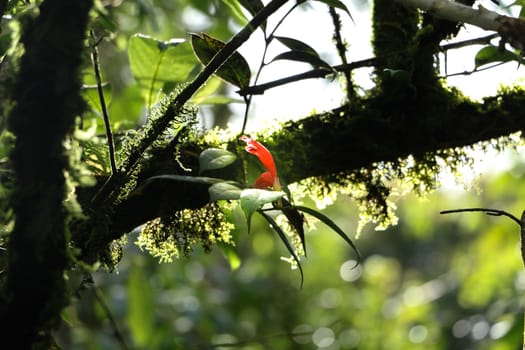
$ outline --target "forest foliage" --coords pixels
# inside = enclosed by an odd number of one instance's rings
[[[506,212],[498,225],[489,225],[481,213],[461,213],[462,221],[437,216],[440,210],[452,208],[445,195],[427,195],[438,187],[441,172],[448,171],[457,177],[475,162],[475,152],[520,150],[524,93],[520,87],[507,87],[479,102],[448,86],[439,66],[443,51],[483,44],[472,58],[474,73],[500,64],[523,64],[520,49],[509,45],[517,35],[506,27],[497,34],[449,45],[463,24],[435,18],[391,0],[361,1],[322,0],[300,1],[272,0],[177,1],[159,0],[81,0],[64,5],[57,1],[1,1],[0,174],[0,331],[26,348],[211,348],[284,349],[296,346],[329,349],[358,348],[514,348],[521,342],[523,305],[519,297],[523,290],[517,227],[505,226],[512,212],[519,212],[519,180],[524,171],[520,161],[488,187],[469,200]],[[294,90],[300,81],[316,78],[341,87],[341,102],[331,110],[314,112],[298,120],[281,120],[269,129],[248,132],[257,121],[256,100],[272,89]],[[286,26],[304,11],[325,17],[331,29],[331,53],[321,52],[308,39],[289,35]],[[371,16],[373,57],[350,62],[357,16]],[[257,36],[261,39],[256,64],[239,50]],[[283,62],[300,71],[265,80],[265,74]],[[363,89],[354,76],[359,69],[368,69],[374,88]],[[511,5],[497,2],[492,8],[507,14]],[[361,235],[371,221],[380,232]]]

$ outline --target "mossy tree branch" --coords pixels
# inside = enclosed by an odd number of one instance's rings
[[[61,310],[68,302],[64,273],[67,266],[67,215],[63,206],[66,190],[64,172],[69,165],[63,143],[66,136],[73,128],[75,117],[81,112],[82,102],[79,96],[80,87],[79,68],[81,64],[89,12],[92,6],[92,0],[63,1],[59,0],[47,0],[42,3],[39,16],[28,22],[24,30],[22,40],[25,50],[13,95],[15,106],[9,118],[9,127],[16,137],[15,147],[10,157],[15,173],[16,182],[12,200],[15,218],[15,226],[8,242],[8,267],[1,285],[0,313],[2,341],[22,349],[37,348],[50,348],[50,330],[58,321]]]

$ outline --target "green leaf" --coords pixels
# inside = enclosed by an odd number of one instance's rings
[[[333,68],[325,61],[315,54],[312,54],[308,52],[302,51],[288,51],[278,55],[273,58],[272,62],[279,60],[290,60],[308,63],[315,68],[324,68],[330,71],[333,71]]]
[[[312,47],[305,43],[296,39],[285,37],[275,36],[274,38],[293,51],[296,51],[308,53],[311,55],[319,57],[319,55]]]
[[[220,182],[215,184],[214,184],[208,189],[210,196],[210,202],[221,200],[239,200],[241,195],[242,189],[235,185],[227,182]]]
[[[352,21],[353,21],[353,17],[351,16],[350,12],[345,4],[339,0],[315,0],[323,3],[331,7],[340,9],[346,12]]]
[[[217,70],[216,75],[222,79],[242,89],[248,86],[251,78],[251,71],[247,62],[241,54],[235,51],[228,60]],[[203,65],[207,65],[220,49],[224,47],[225,43],[204,33],[199,34],[190,34],[191,38],[191,45],[196,56]]]
[[[357,256],[357,264],[361,261],[360,253],[356,246],[351,239],[347,236],[345,232],[340,228],[329,218],[320,212],[307,207],[301,206],[294,206],[294,208],[298,210],[313,216],[328,226],[351,246]]]
[[[104,116],[103,115],[102,108],[98,91],[98,87],[93,84],[84,85],[82,89],[82,95],[84,99],[95,113],[100,117]],[[107,84],[102,84],[102,88],[106,104],[109,105],[110,101],[111,101],[112,91],[111,85]]]
[[[201,152],[199,158],[199,172],[202,173],[208,170],[212,170],[219,169],[223,168],[233,163],[237,159],[236,155],[226,150],[215,148],[210,148]]]
[[[496,46],[490,45],[485,47],[478,51],[475,57],[475,67],[478,68],[484,65],[497,62],[505,62],[516,61],[523,64],[523,58],[519,55],[510,51],[506,50],[502,50]]]
[[[266,204],[273,202],[282,197],[285,196],[285,193],[280,191],[271,191],[259,189],[246,189],[241,192],[240,201],[241,207],[246,217],[248,228],[248,233],[250,230],[250,226],[251,218],[252,214]]]
[[[236,270],[240,267],[241,263],[241,259],[237,252],[233,246],[229,244],[219,244],[221,250],[229,264],[232,271]]]
[[[146,348],[149,344],[151,338],[154,331],[154,302],[153,291],[148,280],[145,275],[143,269],[136,266],[131,271],[128,281],[128,323],[136,346],[140,348]]]
[[[230,9],[233,16],[236,20],[239,25],[244,26],[248,23],[248,19],[247,18],[244,14],[237,0],[222,0]]]
[[[259,0],[238,0],[238,1],[241,5],[243,7],[253,16],[255,16],[258,12],[264,8],[264,4]],[[262,23],[261,28],[266,31],[266,21]]]
[[[270,216],[261,211],[258,212],[269,222],[272,227],[277,233],[282,241],[285,245],[287,249],[294,259],[299,269],[301,277],[301,288],[302,288],[304,280],[304,276],[301,264],[300,263],[298,256],[297,256],[293,247],[289,241],[286,235],[273,218]]]
[[[138,84],[142,89],[144,95],[149,103],[153,103],[152,96],[166,85],[171,85],[185,82],[189,80],[191,74],[198,62],[196,61],[189,43],[182,39],[173,39],[169,41],[161,41],[145,35],[137,34],[130,38],[128,53],[131,71]]]
[[[305,255],[306,257],[306,246],[304,228],[304,216],[293,206],[284,198],[282,200],[283,206],[281,210],[286,217],[290,225],[295,231],[300,238]]]

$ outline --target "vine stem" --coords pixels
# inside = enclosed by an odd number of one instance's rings
[[[255,86],[259,80],[263,68],[267,65],[266,60],[269,45],[274,38],[274,34],[291,12],[301,4],[301,2],[296,2],[282,17],[274,27],[269,36],[266,31],[266,27],[263,27],[263,31],[264,35],[265,45],[261,60],[254,81]],[[244,101],[246,106],[245,111],[243,118],[243,122],[241,131],[239,136],[244,134],[247,125],[250,106],[254,94],[243,94]]]
[[[111,128],[111,125],[106,105],[103,89],[100,68],[99,56],[98,51],[98,46],[99,42],[95,42],[92,46],[92,62],[95,75],[98,94],[104,121],[107,139],[108,143],[110,164],[112,172],[112,174],[116,174],[118,170],[116,165],[114,140]],[[93,29],[89,32],[94,40],[95,36]]]
[[[440,214],[446,214],[464,212],[484,212],[488,215],[495,216],[505,216],[510,218],[520,226],[520,242],[521,254],[522,260],[525,266],[525,210],[523,211],[520,220],[512,214],[502,210],[486,208],[464,208],[466,209],[461,209],[445,210],[440,212]],[[525,349],[525,312],[524,314],[524,329],[523,334],[522,349]]]

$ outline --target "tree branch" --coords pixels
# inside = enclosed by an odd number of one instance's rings
[[[444,19],[455,22],[467,23],[478,27],[485,30],[498,32],[502,37],[503,41],[509,43],[514,47],[518,49],[525,49],[525,20],[502,15],[480,6],[476,9],[462,4],[458,2],[447,0],[395,0],[406,7],[415,8],[425,11],[438,18]]]

